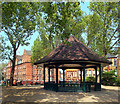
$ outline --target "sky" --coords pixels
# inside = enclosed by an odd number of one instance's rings
[[[17,51],[17,55],[23,55],[24,49],[27,50],[31,50],[33,45],[34,45],[34,42],[39,35],[40,34],[36,31],[36,32],[32,34],[34,35],[32,35],[30,40],[27,42],[31,43],[27,46],[20,46],[18,50]],[[81,6],[82,11],[87,12],[85,13],[89,14],[89,9],[86,7],[89,6],[89,2],[85,2],[80,4]],[[2,33],[2,36],[5,36],[4,32],[0,32],[1,35]],[[6,62],[8,62],[8,60],[3,61]],[[8,41],[7,44],[10,44]]]

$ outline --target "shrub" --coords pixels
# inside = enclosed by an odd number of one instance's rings
[[[114,70],[109,72],[104,72],[102,73],[102,77],[101,81],[103,82],[100,82],[104,85],[114,85],[116,81],[117,76],[115,75],[115,71]]]
[[[95,78],[93,77],[87,77],[85,81],[88,82],[95,82]]]
[[[120,78],[116,78],[116,80],[115,85],[120,86]]]

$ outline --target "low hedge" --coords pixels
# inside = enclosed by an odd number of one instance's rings
[[[84,80],[87,82],[94,83],[95,82],[95,78],[93,77],[88,77]]]

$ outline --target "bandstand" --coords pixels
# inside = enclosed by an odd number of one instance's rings
[[[94,68],[95,70],[95,80],[96,78],[94,85],[94,90],[96,91],[100,91],[101,89],[101,66],[105,66],[112,63],[113,62],[111,62],[107,60],[103,57],[101,57],[95,53],[85,45],[74,37],[75,36],[70,36],[68,40],[67,41],[71,44],[67,46],[67,45],[62,43],[52,51],[46,56],[40,60],[34,63],[36,65],[42,64],[43,65],[44,73],[44,89],[58,91],[82,91],[87,92],[91,91],[91,83],[89,83],[85,82],[85,70],[88,68]],[[79,83],[70,84],[66,83],[65,82],[65,70],[67,69],[79,69],[81,72],[80,77],[81,79]],[[50,70],[54,68],[56,71],[56,79],[55,83],[51,82],[50,79]],[[61,83],[59,83],[58,78],[58,70],[61,69],[63,70],[63,82]],[[45,68],[48,68],[48,82],[45,81]],[[97,76],[97,71],[99,71],[99,76]],[[98,78],[96,77],[99,77],[99,83],[97,80]],[[83,72],[83,76],[82,74]]]

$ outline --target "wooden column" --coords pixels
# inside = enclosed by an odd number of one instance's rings
[[[65,83],[65,69],[63,67],[63,87]]]
[[[97,91],[97,66],[93,69],[95,69],[95,86],[94,90]]]
[[[44,73],[43,78],[44,76],[44,89],[45,87],[45,65],[43,65],[43,69]]]
[[[99,87],[97,86],[99,91],[101,91],[101,65],[99,65]]]
[[[48,68],[48,81],[50,84],[50,68]]]
[[[85,92],[86,91],[85,86],[85,66],[87,65],[82,65],[83,67],[83,91]]]
[[[56,65],[56,91],[58,91],[58,65]]]
[[[81,73],[81,77],[80,75],[81,78],[81,81],[80,81],[82,84],[82,69],[80,69]]]

